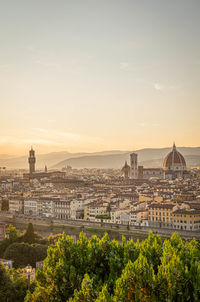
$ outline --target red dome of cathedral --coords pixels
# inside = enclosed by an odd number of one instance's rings
[[[186,163],[184,158],[181,153],[177,151],[175,144],[174,143],[172,151],[165,157],[164,162],[164,168],[167,169],[173,168],[176,167],[181,167],[185,168],[186,167]]]

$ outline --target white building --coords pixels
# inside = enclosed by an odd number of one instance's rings
[[[37,216],[38,214],[38,212],[37,199],[31,198],[29,199],[25,199],[24,202],[24,214],[26,215]]]
[[[58,200],[54,201],[54,217],[60,219],[69,219],[70,217],[70,201],[63,200],[57,199]]]

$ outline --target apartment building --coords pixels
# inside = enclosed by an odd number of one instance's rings
[[[149,207],[149,213],[148,217],[149,225],[152,226],[158,227],[169,228],[178,230],[182,230],[195,231],[200,230],[200,209],[190,208],[191,204],[185,204],[179,205],[171,203],[172,204],[166,204],[162,203],[164,204],[151,204]]]
[[[172,216],[173,214],[173,208],[176,206],[172,203],[153,203],[149,205],[148,217],[149,225],[150,226],[168,228],[172,228],[173,226]]]
[[[196,231],[200,229],[200,210],[192,209],[178,209],[174,211],[173,216],[173,225],[174,229],[181,230],[183,230]]]
[[[104,215],[108,214],[107,209],[108,204],[102,203],[92,202],[84,207],[84,219],[87,220],[95,221],[96,217],[96,216],[103,215]]]

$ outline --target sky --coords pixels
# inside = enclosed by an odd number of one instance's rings
[[[85,152],[108,150],[133,150],[149,147],[169,147],[175,141],[177,146],[200,146],[200,0],[43,0],[0,0],[0,154],[17,155],[26,154],[32,145],[39,154],[56,151]]]

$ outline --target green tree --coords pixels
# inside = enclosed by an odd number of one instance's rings
[[[9,242],[13,242],[17,241],[19,233],[18,232],[16,228],[11,224],[10,224],[6,230],[6,237],[11,241]]]
[[[116,287],[114,297],[114,302],[125,302],[138,301],[142,302],[146,301],[155,301],[155,277],[153,269],[151,265],[149,265],[147,259],[141,253],[137,260],[133,263],[129,261],[122,273],[122,276],[118,279],[116,283]]]
[[[80,291],[76,290],[75,289],[74,296],[74,297],[69,299],[68,302],[81,302],[85,301],[90,302],[94,302],[95,300],[95,292],[93,286],[93,280],[86,274],[84,277],[82,282]]]
[[[12,287],[12,283],[9,276],[8,272],[4,266],[4,265],[0,263],[0,301],[5,302],[3,301],[7,301],[7,299],[10,293],[11,293]]]
[[[0,301],[3,302],[20,302],[24,301],[26,294],[28,283],[27,278],[23,276],[21,272],[13,269],[11,270],[6,267],[0,263]]]
[[[186,273],[185,268],[179,256],[169,242],[168,243],[163,252],[163,256],[161,260],[161,264],[158,269],[157,280],[157,292],[159,295],[159,301],[187,301],[188,296],[185,295],[187,288],[186,290],[187,285],[185,273]]]
[[[96,300],[94,301],[97,302],[112,302],[113,300],[109,292],[108,291],[107,287],[108,286],[104,285]]]
[[[72,238],[64,234],[56,243],[48,248],[47,257],[44,262],[43,270],[36,273],[37,285],[33,293],[28,293],[26,301],[36,302],[49,301],[66,301],[127,302],[136,301],[140,302],[149,301],[149,302],[200,301],[200,247],[198,242],[194,239],[189,242],[183,240],[176,234],[162,243],[160,236],[154,236],[151,232],[147,239],[140,243],[138,240],[135,244],[132,239],[127,240],[123,237],[121,243],[114,240],[110,240],[107,234],[100,238],[93,236],[88,240],[85,234],[81,233],[78,240],[74,243]]]
[[[35,238],[36,240],[35,235],[33,225],[32,223],[29,223],[25,232],[21,238],[22,241],[25,242],[30,243],[28,244],[35,243]]]
[[[9,211],[9,200],[8,199],[4,199],[2,200],[1,211]]]
[[[162,243],[161,238],[159,235],[155,236],[152,232],[149,232],[148,238],[142,242],[140,250],[143,255],[147,258],[149,263],[153,266],[155,273],[157,273],[158,266],[160,265],[161,261],[160,259],[162,255]]]
[[[0,241],[0,258],[3,258],[4,253],[7,247],[18,240],[18,232],[14,226],[10,224],[8,228],[6,230],[6,236],[7,238],[3,239],[5,240]]]
[[[8,246],[4,253],[4,258],[6,259],[10,259],[14,261],[14,267],[17,268],[26,266],[29,264],[34,267],[35,267],[36,261],[40,261],[45,259],[46,256],[47,246],[38,244],[30,245],[26,243],[20,243],[16,242]]]
[[[108,203],[106,211],[107,211],[108,215],[109,216],[110,216],[111,208],[111,207],[110,203]]]

